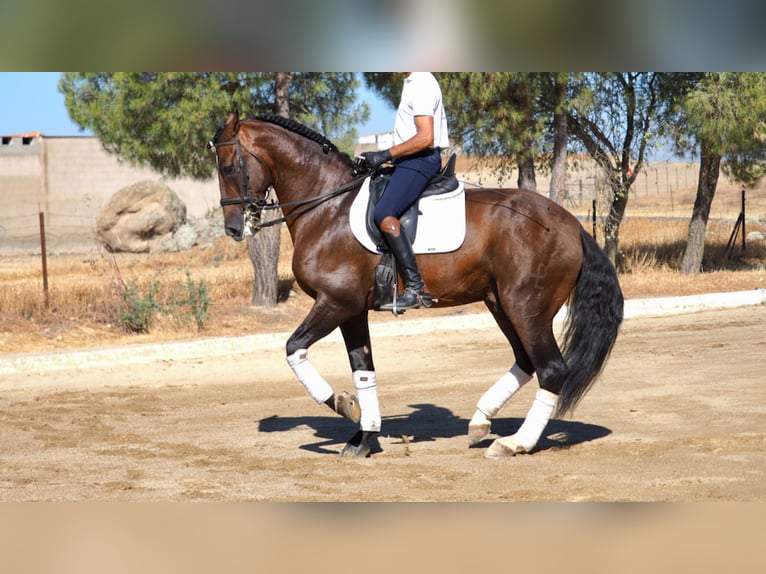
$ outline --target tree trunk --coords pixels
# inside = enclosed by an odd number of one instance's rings
[[[535,156],[534,151],[532,134],[535,133],[534,122],[532,115],[532,98],[529,83],[522,82],[519,86],[515,96],[517,102],[525,115],[522,125],[527,125],[527,130],[525,130],[521,143],[521,151],[517,157],[519,172],[517,184],[520,189],[525,189],[531,191],[537,191],[534,161]]]
[[[272,307],[276,305],[278,300],[278,263],[280,247],[281,225],[276,225],[264,228],[255,235],[247,238],[248,251],[253,267],[254,274],[251,301],[251,305],[259,307]],[[274,220],[281,216],[281,210],[265,210],[262,214],[262,222]]]
[[[701,155],[698,188],[692,215],[688,229],[687,244],[681,266],[681,272],[685,274],[695,274],[701,272],[706,228],[712,203],[716,189],[720,170],[721,156],[705,152],[704,145]]]
[[[524,189],[532,191],[536,191],[536,179],[534,163],[534,158],[530,155],[525,154],[519,157],[518,165],[519,169],[518,186],[520,189]]]
[[[290,117],[289,92],[290,84],[292,80],[292,74],[284,72],[275,72],[275,113],[284,117]]]
[[[281,225],[276,225],[262,229],[255,235],[247,238],[248,250],[253,267],[254,274],[251,305],[261,307],[272,307],[276,305],[278,300],[278,262],[280,249]],[[292,74],[278,71],[275,75],[275,104],[274,109],[277,114],[289,118],[289,90]],[[281,210],[265,210],[262,214],[262,222],[272,221],[282,216]]]
[[[621,183],[613,183],[614,196],[606,222],[604,231],[605,241],[604,249],[609,259],[616,268],[617,265],[617,257],[619,249],[619,230],[627,206],[629,190]]]
[[[552,168],[549,192],[549,198],[563,206],[566,198],[567,154],[568,134],[566,103],[567,86],[566,79],[561,79],[557,77],[554,88],[555,106],[553,125],[554,131]]]

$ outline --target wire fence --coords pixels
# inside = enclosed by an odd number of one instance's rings
[[[48,212],[41,211],[15,213],[11,215],[0,215],[0,255],[36,255],[44,252],[55,253],[91,252],[99,249],[96,234],[98,217],[91,215],[81,215],[56,211]],[[45,249],[40,234],[40,226],[45,224]]]

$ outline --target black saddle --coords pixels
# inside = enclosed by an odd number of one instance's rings
[[[411,243],[414,243],[417,232],[418,218],[420,214],[419,205],[420,199],[453,191],[459,187],[459,183],[455,175],[456,154],[452,154],[440,172],[433,177],[426,188],[415,203],[399,219],[401,226]],[[366,217],[366,224],[368,232],[379,250],[384,253],[389,251],[388,247],[373,219],[374,208],[382,196],[396,167],[380,168],[372,177],[370,183],[370,197]]]

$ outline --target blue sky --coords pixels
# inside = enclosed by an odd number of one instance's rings
[[[65,105],[63,95],[58,92],[57,88],[60,72],[1,72],[0,77],[0,135],[9,135],[32,132],[40,132],[48,136],[60,136],[83,135],[76,124],[70,120]]]
[[[70,120],[64,102],[64,97],[56,90],[61,72],[0,72],[0,136],[41,131],[46,136],[62,136],[93,135],[89,132],[81,132],[76,124]],[[373,93],[363,87],[359,94],[359,99],[368,103],[371,111],[370,118],[366,123],[357,126],[357,134],[362,135],[389,131],[394,128],[395,110]],[[652,161],[665,161],[676,155],[667,149],[653,152]]]
[[[70,120],[65,105],[63,95],[58,92],[57,86],[61,72],[0,72],[0,135],[9,135],[32,132],[41,132],[47,136],[92,135],[88,132],[82,132],[76,124]],[[370,120],[364,124],[356,126],[359,135],[388,131],[393,129],[395,111],[390,106],[368,90],[361,89],[359,99],[367,102],[371,109]]]

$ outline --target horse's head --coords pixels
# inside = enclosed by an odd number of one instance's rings
[[[251,235],[259,229],[261,211],[267,202],[267,197],[273,182],[271,169],[263,158],[263,151],[257,150],[251,138],[253,127],[249,124],[240,124],[238,113],[234,112],[219,127],[213,139],[207,146],[215,150],[217,171],[226,234],[239,242],[247,235]]]

